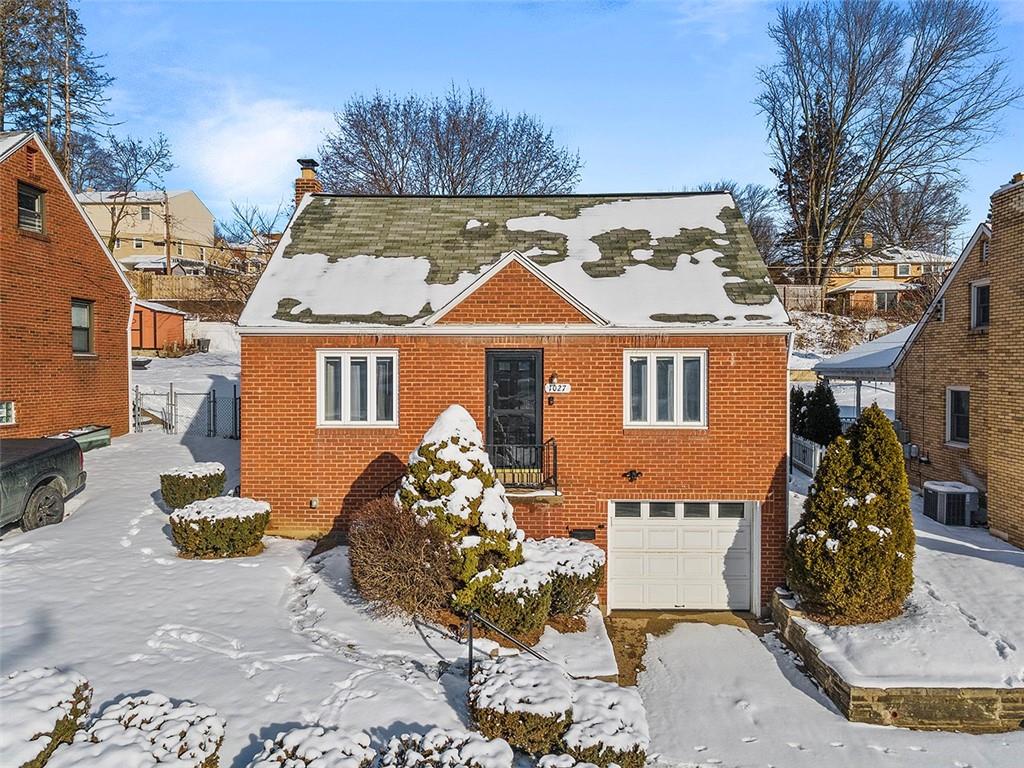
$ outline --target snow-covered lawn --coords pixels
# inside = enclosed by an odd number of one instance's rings
[[[176,390],[183,392],[205,392],[212,388],[222,396],[231,395],[235,385],[239,384],[240,370],[240,342],[236,327],[228,323],[200,323],[198,335],[211,338],[210,351],[206,353],[197,353],[177,358],[153,358],[145,369],[132,370],[132,386],[139,386],[142,391],[166,391],[168,384],[173,383]]]
[[[338,548],[307,560],[313,543],[271,538],[260,556],[225,560],[184,560],[176,557],[165,512],[159,504],[159,472],[195,461],[219,461],[225,465],[229,489],[238,482],[238,441],[173,435],[149,431],[116,439],[110,447],[86,453],[87,488],[69,503],[69,517],[61,524],[26,533],[10,529],[0,540],[1,675],[42,665],[81,671],[94,686],[93,713],[124,694],[156,693],[213,707],[228,723],[220,760],[223,768],[242,768],[267,740],[287,728],[313,723],[368,732],[379,747],[401,732],[468,726],[463,646],[448,637],[444,629],[375,619],[351,586],[345,548]],[[573,659],[568,670],[575,674],[615,673],[610,644],[595,608],[585,633],[563,636],[548,630],[540,647],[551,659]]]

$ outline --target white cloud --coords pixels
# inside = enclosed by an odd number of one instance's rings
[[[175,175],[192,179],[191,185],[217,214],[226,211],[232,200],[247,201],[267,206],[291,199],[294,179],[298,172],[296,158],[313,156],[333,116],[330,112],[308,107],[283,99],[261,99],[247,100],[229,96],[221,100],[210,100],[211,110],[207,115],[200,114],[175,132],[173,143],[177,168]]]
[[[722,44],[747,29],[756,15],[753,11],[765,4],[764,0],[686,0],[676,7],[675,23],[685,30],[694,32],[700,35],[712,38]]]

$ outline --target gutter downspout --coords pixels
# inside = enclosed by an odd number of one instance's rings
[[[130,295],[130,305],[126,330],[127,359],[128,377],[128,403],[127,401],[129,421],[128,424],[129,432],[134,431],[134,426],[132,422],[133,412],[133,379],[132,356],[132,333],[131,328],[136,306],[136,295],[134,289]]]

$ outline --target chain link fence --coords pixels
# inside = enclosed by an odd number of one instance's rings
[[[171,383],[166,390],[144,390],[136,386],[133,399],[133,421],[134,431],[141,432],[147,429],[160,429],[164,432],[194,436],[221,437],[232,439],[240,439],[240,399],[236,385],[230,395],[214,390],[203,392],[178,392]]]

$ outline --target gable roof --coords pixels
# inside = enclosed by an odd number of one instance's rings
[[[151,202],[162,203],[164,199],[164,190],[134,190],[124,196],[119,191],[104,191],[90,190],[78,193],[76,197],[81,204],[94,204],[107,203],[123,197],[128,202]],[[167,190],[167,198],[172,198],[184,194],[190,190]]]
[[[982,238],[989,239],[992,235],[991,225],[987,222],[982,222],[977,228],[958,258],[946,274],[941,285],[929,305],[918,320],[904,344],[893,362],[891,367],[893,371],[898,367],[923,329],[925,325],[937,309],[944,297],[946,292],[974,248]]]
[[[4,162],[27,142],[33,139],[36,146],[48,163],[53,173],[57,177],[76,210],[121,280],[133,300],[136,296],[136,292],[124,272],[121,266],[113,256],[92,221],[86,213],[78,199],[44,143],[38,135],[32,132],[0,132],[0,162]]]
[[[600,325],[635,328],[786,327],[789,320],[741,216],[728,193],[431,197],[307,195],[298,207],[241,316],[241,327],[285,329],[311,333],[319,329],[428,327],[504,259],[514,258]]]

